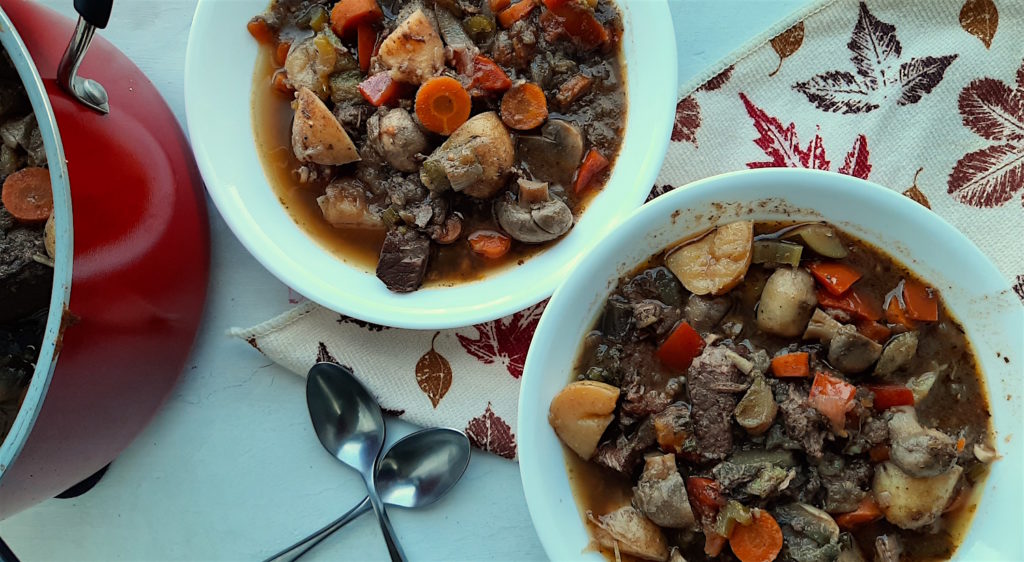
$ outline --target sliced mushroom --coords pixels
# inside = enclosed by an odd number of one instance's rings
[[[325,98],[329,95],[328,78],[334,68],[337,61],[337,52],[324,36],[310,36],[291,47],[286,58],[284,65],[287,81],[295,90],[308,89],[321,99]]]
[[[828,357],[830,364],[844,373],[855,374],[866,370],[877,361],[882,351],[882,346],[869,338],[858,332],[854,326],[848,325],[842,325],[836,331],[830,342]]]
[[[875,562],[900,562],[904,549],[901,541],[897,535],[882,535],[875,538]]]
[[[541,130],[541,135],[523,135],[518,137],[516,145],[517,158],[535,179],[565,186],[569,186],[583,156],[583,138],[578,128],[567,121],[559,119],[549,119]]]
[[[764,376],[756,376],[746,393],[736,406],[734,413],[737,423],[745,429],[751,435],[760,435],[767,431],[774,421],[778,410],[778,406],[773,396],[772,390],[765,381]]]
[[[825,345],[829,344],[842,324],[821,309],[816,308],[811,317],[802,337],[804,339],[816,339]]]
[[[420,168],[420,163],[417,159],[417,155],[426,151],[429,145],[426,137],[409,113],[402,107],[375,113],[366,121],[367,139],[371,146],[394,168],[404,172],[414,172]]]
[[[403,21],[381,43],[378,53],[379,60],[389,69],[393,79],[413,84],[420,84],[441,71],[444,66],[444,45],[434,24],[426,11],[419,7]]]
[[[494,111],[479,114],[471,118],[462,125],[424,162],[420,172],[420,180],[427,188],[436,193],[451,189],[479,199],[489,199],[505,187],[509,170],[514,166],[514,147],[510,134]]]
[[[914,407],[899,407],[893,409],[893,415],[888,424],[891,442],[890,447],[890,460],[911,477],[933,477],[949,470],[956,464],[957,454],[954,438],[936,429],[922,427],[918,421]]]
[[[757,324],[760,329],[775,335],[786,337],[800,336],[805,330],[817,303],[815,292],[814,279],[805,269],[784,267],[776,270],[768,279],[763,289],[756,313]]]
[[[518,200],[507,194],[496,202],[494,212],[500,226],[514,239],[528,243],[540,243],[549,241],[564,235],[573,225],[573,214],[564,202],[547,194],[546,183],[543,189],[545,197],[542,199],[535,182],[520,180],[520,192]],[[524,182],[527,185],[524,202]]]
[[[874,371],[874,375],[883,376],[890,375],[906,365],[916,354],[918,343],[918,337],[917,332],[904,332],[893,337],[886,343]]]
[[[292,145],[294,154],[299,161],[327,165],[339,165],[361,160],[358,152],[344,128],[322,101],[310,89],[303,87],[296,94],[296,99],[293,105],[295,111],[292,126]]]

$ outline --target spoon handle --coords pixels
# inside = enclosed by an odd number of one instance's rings
[[[298,559],[322,541],[345,525],[372,510],[369,497],[364,497],[361,502],[337,519],[310,535],[265,560],[265,562],[292,562]]]
[[[384,505],[377,492],[375,483],[372,475],[374,471],[369,471],[364,476],[368,492],[368,497],[377,516],[380,527],[385,539],[392,562],[405,562],[406,558],[403,551],[396,538],[395,533],[387,514]]]

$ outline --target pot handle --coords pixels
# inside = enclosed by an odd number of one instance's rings
[[[60,86],[79,102],[94,110],[103,114],[109,113],[109,103],[107,94],[103,86],[96,81],[78,76],[77,72],[97,28],[103,29],[107,26],[112,8],[113,0],[74,0],[74,6],[80,16],[73,35],[59,65],[57,78]]]

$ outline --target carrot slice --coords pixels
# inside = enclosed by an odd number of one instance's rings
[[[756,509],[752,522],[748,525],[736,525],[728,542],[733,552],[741,562],[770,562],[776,559],[783,546],[783,535],[780,527],[774,518],[766,511]]]
[[[841,436],[845,435],[845,420],[846,414],[853,406],[853,399],[857,387],[838,378],[822,372],[817,372],[809,394],[808,403],[829,420],[834,431]]]
[[[778,356],[772,359],[770,363],[770,367],[773,375],[780,378],[793,377],[810,377],[809,354],[806,352],[796,352]]]
[[[913,405],[915,401],[913,393],[910,389],[902,385],[868,385],[866,388],[874,394],[874,408],[877,410],[885,410],[893,407]]]
[[[400,92],[400,84],[392,79],[388,71],[384,71],[369,77],[358,85],[358,89],[365,99],[373,106],[378,107],[385,105],[391,105],[396,102]]]
[[[468,241],[473,252],[486,258],[493,259],[500,258],[508,252],[511,246],[511,238],[503,233],[489,230],[478,230],[468,236]]]
[[[276,46],[274,53],[274,61],[279,67],[284,65],[291,46],[291,41],[281,41]]]
[[[807,266],[811,273],[826,290],[833,295],[840,296],[844,294],[855,282],[861,278],[862,274],[851,266],[840,262],[813,262]]]
[[[357,28],[357,49],[358,61],[360,69],[364,73],[368,71],[372,57],[377,44],[377,33],[372,24],[366,23],[362,23]]]
[[[588,189],[596,176],[602,171],[608,167],[609,162],[600,152],[593,148],[591,148],[586,155],[577,172],[574,184],[574,193],[579,196]]]
[[[663,364],[677,371],[683,372],[687,370],[695,357],[700,354],[704,347],[704,341],[696,330],[682,320],[669,336],[659,347],[656,354]]]
[[[263,44],[270,44],[275,40],[276,34],[262,15],[256,15],[247,23],[247,29],[257,42]]]
[[[936,293],[933,289],[913,280],[905,280],[903,287],[903,300],[906,307],[906,312],[908,317],[914,320],[925,321],[936,321],[938,317],[938,301]]]
[[[882,514],[878,505],[870,495],[863,499],[854,511],[838,515],[835,520],[839,527],[844,530],[853,530],[866,524],[881,519]]]
[[[820,307],[846,311],[858,319],[879,320],[882,316],[880,307],[873,297],[858,291],[856,287],[838,297],[820,288],[817,292],[818,303]]]
[[[909,318],[901,306],[898,298],[891,296],[886,306],[885,315],[886,321],[890,324],[903,326],[908,330],[913,330],[917,326],[916,322]]]
[[[433,77],[421,86],[416,94],[415,107],[416,114],[423,126],[433,132],[446,136],[451,134],[468,119],[471,111],[471,99],[468,93],[458,80],[447,76]]]
[[[272,87],[277,91],[290,97],[294,95],[294,89],[289,84],[286,79],[286,73],[282,68],[272,75]]]
[[[20,222],[33,223],[41,223],[48,219],[53,210],[53,197],[49,172],[46,168],[36,167],[29,167],[15,172],[7,177],[3,184],[2,191],[2,203],[14,218]]]
[[[383,13],[375,0],[340,0],[333,7],[330,18],[332,31],[340,37],[344,37],[357,30],[361,24],[372,24],[382,19]]]
[[[496,14],[509,7],[511,0],[489,0],[489,6],[492,13]]]
[[[497,19],[503,28],[510,28],[516,22],[527,16],[537,6],[533,0],[522,0],[497,13]]]
[[[876,321],[868,320],[861,320],[856,323],[857,329],[861,334],[878,343],[885,343],[891,335],[891,330],[886,326]]]
[[[538,127],[546,120],[548,113],[546,98],[542,89],[536,84],[525,82],[512,86],[504,95],[500,103],[500,112],[502,120],[508,127],[519,130],[529,130]]]
[[[720,554],[728,540],[726,538],[716,534],[709,533],[705,535],[705,544],[704,551],[707,556],[714,558]]]

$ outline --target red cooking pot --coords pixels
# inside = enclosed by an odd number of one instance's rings
[[[133,63],[104,39],[96,39],[85,55],[94,27],[105,27],[111,0],[75,0],[76,8],[82,16],[77,27],[70,20],[25,0],[0,0],[0,41],[12,59],[27,90],[44,139],[54,193],[57,248],[48,322],[39,360],[11,432],[0,445],[0,520],[62,492],[110,463],[142,430],[168,395],[182,371],[197,330],[205,300],[209,265],[209,235],[204,195],[191,153],[178,123],[154,86]],[[60,61],[74,30],[74,37],[63,66]],[[107,97],[109,113],[101,112]]]

